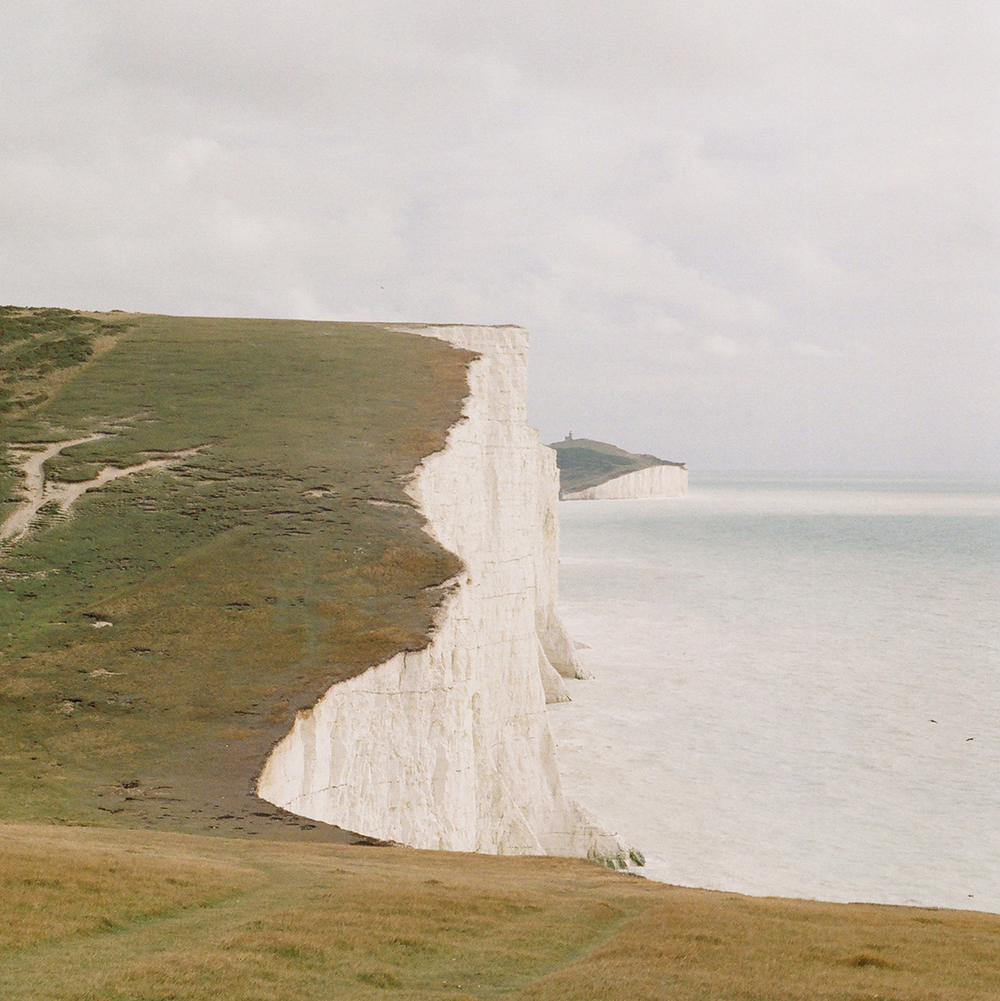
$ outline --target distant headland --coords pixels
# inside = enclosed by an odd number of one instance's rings
[[[560,479],[560,500],[624,499],[657,498],[682,496],[687,492],[688,472],[685,463],[660,459],[652,455],[631,453],[608,443],[582,438],[574,438],[570,432],[565,439],[549,446],[555,450]]]

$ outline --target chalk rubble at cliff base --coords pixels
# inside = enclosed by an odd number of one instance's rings
[[[573,645],[556,615],[558,563],[558,476],[554,454],[526,424],[527,332],[517,327],[407,326],[395,330],[440,338],[480,354],[467,369],[470,389],[461,421],[452,427],[445,449],[426,458],[406,488],[428,520],[428,532],[462,559],[465,568],[440,612],[432,640],[424,650],[402,653],[329,691],[312,709],[300,712],[290,733],[273,750],[258,781],[259,796],[300,815],[413,847],[509,854],[620,855],[624,847],[615,836],[599,830],[563,795],[545,703],[567,699],[562,677],[580,677]]]

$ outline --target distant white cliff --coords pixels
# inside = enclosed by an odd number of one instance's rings
[[[683,496],[688,491],[688,472],[685,463],[665,460],[646,453],[632,453],[612,444],[587,438],[574,438],[570,432],[564,439],[549,446],[555,452],[561,480],[560,499],[567,500],[669,498]]]
[[[639,499],[670,498],[684,496],[688,488],[688,471],[684,466],[674,465],[660,465],[643,468],[611,479],[598,485],[575,491],[563,491],[562,500]]]
[[[525,423],[527,332],[517,327],[415,326],[392,329],[441,338],[481,355],[468,366],[469,392],[462,420],[451,428],[445,449],[425,459],[407,487],[436,539],[462,559],[465,568],[439,616],[431,643],[422,651],[401,654],[329,690],[313,709],[299,713],[291,732],[275,747],[259,779],[258,795],[297,814],[414,847],[510,854],[616,854],[622,847],[615,837],[596,830],[562,792],[545,703],[566,699],[562,678],[578,674],[572,645],[556,615],[558,539],[556,511],[559,483],[554,454]]]

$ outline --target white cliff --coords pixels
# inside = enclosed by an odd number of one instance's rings
[[[329,690],[313,709],[299,713],[292,731],[275,747],[259,779],[258,795],[293,812],[382,839],[418,847],[511,854],[615,854],[621,847],[617,839],[595,830],[562,793],[545,705],[566,698],[561,676],[576,675],[574,650],[556,615],[558,478],[554,455],[525,423],[527,333],[518,327],[419,327],[394,328],[444,339],[481,355],[467,369],[470,389],[462,420],[451,428],[445,449],[425,459],[407,487],[436,539],[462,559],[465,568],[440,613],[433,638],[425,650],[400,654]]]
[[[595,486],[571,492],[563,491],[562,500],[637,499],[650,499],[680,497],[687,493],[688,483],[688,471],[684,466],[670,465],[656,465],[637,470],[617,477]]]

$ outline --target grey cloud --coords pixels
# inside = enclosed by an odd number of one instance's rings
[[[521,323],[534,331],[532,413],[547,438],[574,431],[686,459],[698,467],[1000,469],[995,401],[1000,364],[997,334],[997,13],[983,0],[803,4],[795,2],[568,3],[247,2],[25,0],[0,14],[0,272],[6,301],[183,312],[373,319]]]

